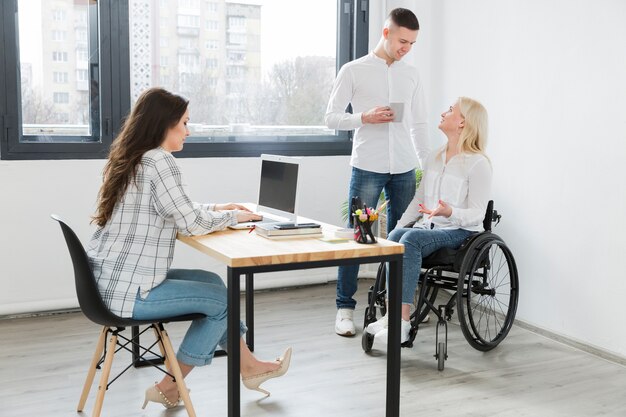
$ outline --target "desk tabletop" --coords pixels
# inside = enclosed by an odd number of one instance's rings
[[[372,256],[380,256],[404,253],[404,245],[383,239],[378,239],[376,244],[360,244],[351,239],[346,241],[338,242],[325,241],[319,237],[296,236],[282,239],[270,239],[262,237],[248,230],[227,230],[216,232],[207,235],[190,237],[179,234],[178,239],[183,242],[231,267],[240,267],[274,265],[302,262],[348,259]],[[325,238],[334,238],[334,233],[339,227],[327,224],[307,218],[299,217],[298,222],[315,222],[320,224]]]

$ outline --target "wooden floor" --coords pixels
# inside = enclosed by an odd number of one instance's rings
[[[506,340],[494,351],[486,353],[473,350],[465,340],[458,325],[451,324],[449,332],[449,357],[444,371],[439,373],[434,357],[434,324],[422,327],[413,349],[402,349],[401,416],[534,416],[626,416],[626,368],[539,336],[523,329],[514,327]],[[354,338],[342,338],[334,334],[334,284],[304,288],[260,293],[256,297],[256,353],[261,358],[272,359],[290,345],[294,351],[290,370],[285,377],[268,381],[264,387],[273,393],[271,397],[261,400],[262,394],[242,388],[241,407],[243,416],[347,416],[384,417],[386,346],[375,344],[372,354],[364,354],[360,344],[360,334]],[[46,317],[0,320],[0,416],[45,417],[91,415],[95,391],[93,387],[84,415],[75,410],[99,329],[77,312]],[[144,390],[161,377],[158,371],[148,368],[132,369],[111,386],[105,398],[102,416],[187,416],[183,407],[167,412],[159,405],[151,403],[145,411],[141,409]],[[226,416],[226,358],[216,358],[211,366],[195,369],[187,379],[198,416]],[[185,323],[167,326],[176,347],[186,328]],[[120,352],[113,367],[119,369],[130,355]],[[359,299],[364,301],[370,280],[360,285]],[[363,304],[357,307],[358,322],[363,321]]]

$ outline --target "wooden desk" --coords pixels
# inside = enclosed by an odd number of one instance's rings
[[[354,264],[389,262],[389,322],[387,360],[386,417],[399,417],[400,383],[400,322],[401,318],[402,264],[403,245],[381,239],[375,244],[359,244],[351,240],[345,243],[328,243],[316,238],[301,237],[277,240],[270,240],[244,230],[226,230],[202,236],[191,237],[179,235],[179,240],[220,261],[227,265],[228,311],[228,417],[240,417],[240,361],[239,338],[240,302],[240,275],[246,275],[246,323],[249,328],[247,342],[253,350],[254,343],[253,318],[253,273],[304,269]],[[332,236],[337,227],[317,222],[322,225],[325,236]],[[299,218],[300,222],[310,222],[315,220]],[[359,344],[355,342],[355,349],[359,349]]]

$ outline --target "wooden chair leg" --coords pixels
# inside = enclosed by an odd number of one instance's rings
[[[100,359],[104,349],[105,338],[109,328],[105,326],[101,331],[91,363],[90,367],[88,371],[87,375],[80,399],[77,407],[77,411],[79,412],[83,411],[84,407],[90,391],[95,376],[96,370],[97,365]]]
[[[108,344],[107,351],[102,369],[101,377],[99,382],[98,391],[96,399],[92,416],[95,417],[99,417],[100,415],[108,382],[109,377],[117,343],[118,336],[116,334],[112,334]]]
[[[177,360],[171,342],[167,333],[164,328],[160,328],[157,330],[160,334],[161,338],[166,355],[170,360],[169,361],[171,371],[175,377],[179,393],[183,401],[189,417],[196,417],[196,414],[192,404],[190,396]]]
[[[153,325],[153,329],[155,336],[156,340],[157,339],[160,352],[164,359],[164,363],[165,367],[168,372],[172,373],[172,370],[171,365],[169,362],[168,356],[165,349],[163,345],[162,339],[157,329],[159,324],[155,324]]]

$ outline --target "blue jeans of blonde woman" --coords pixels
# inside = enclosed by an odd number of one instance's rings
[[[454,249],[458,248],[465,239],[475,232],[462,229],[432,229],[410,228],[402,228],[392,231],[388,237],[389,240],[404,244],[405,248],[403,258],[402,285],[402,304],[413,304],[415,293],[420,275],[421,267],[423,258],[442,248],[449,248]]]
[[[223,281],[217,274],[202,270],[171,269],[162,283],[152,289],[144,300],[138,294],[134,304],[133,319],[148,319],[197,313],[206,314],[205,318],[193,320],[178,350],[177,359],[185,364],[195,366],[201,366],[210,364],[214,355],[217,344],[225,350],[227,341],[227,291]],[[240,322],[240,336],[244,334],[247,329],[244,324]]]
[[[357,196],[369,207],[376,207],[380,194],[384,189],[385,197],[389,202],[387,209],[387,234],[393,229],[411,201],[414,197],[416,184],[414,170],[399,174],[377,173],[363,170],[353,167],[350,183],[348,203],[351,204],[352,197]],[[336,306],[341,309],[355,309],[356,303],[353,297],[357,290],[357,279],[359,268],[359,264],[338,267]],[[352,219],[350,218],[348,227],[352,227]]]

